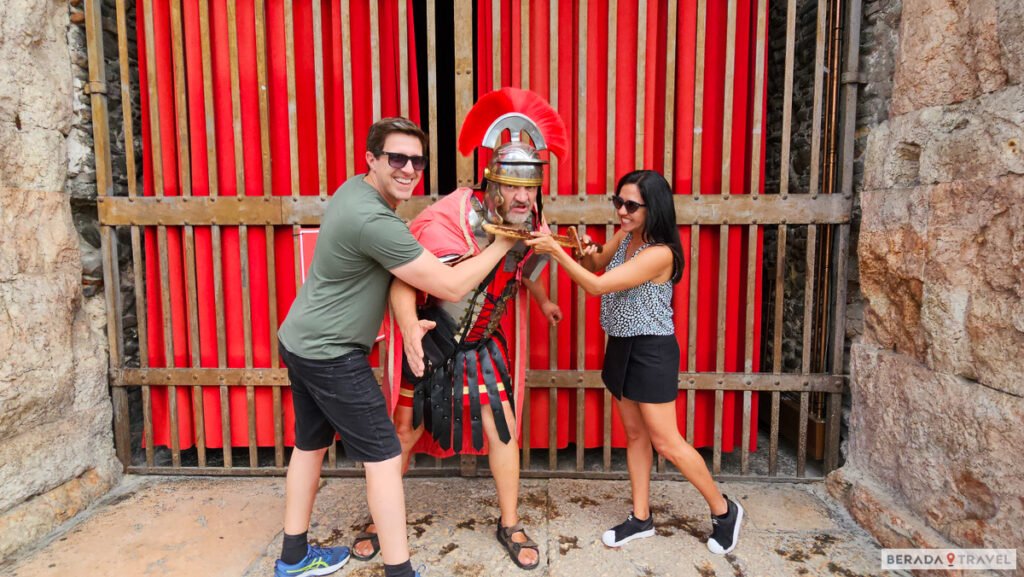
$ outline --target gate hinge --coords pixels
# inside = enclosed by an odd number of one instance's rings
[[[86,82],[83,88],[83,93],[87,95],[94,94],[107,94],[106,84],[102,82],[94,81]]]

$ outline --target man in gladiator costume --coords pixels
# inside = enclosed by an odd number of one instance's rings
[[[514,307],[521,283],[527,288],[550,323],[561,321],[562,312],[536,280],[547,261],[519,242],[477,288],[453,303],[418,293],[396,278],[391,287],[391,308],[402,334],[404,354],[400,394],[393,417],[402,447],[403,472],[414,450],[444,457],[456,454],[487,454],[495,482],[500,512],[495,528],[497,539],[520,569],[534,569],[540,564],[539,547],[525,533],[517,514],[520,470],[519,436],[525,372],[523,358],[517,371],[509,350],[515,339],[525,339],[525,322],[515,322],[516,334],[504,335],[501,324],[505,312]],[[468,156],[478,145],[492,150],[479,189],[460,188],[429,207],[409,224],[414,237],[443,262],[453,264],[478,255],[497,235],[528,237],[531,230],[547,230],[540,206],[545,161],[537,152],[547,148],[562,158],[566,143],[565,128],[556,112],[538,95],[522,90],[507,88],[483,96],[468,114],[459,137],[459,152]],[[377,551],[372,525],[355,539],[352,556],[369,560]],[[500,143],[504,133],[510,133],[509,142]],[[519,140],[525,132],[533,144]]]

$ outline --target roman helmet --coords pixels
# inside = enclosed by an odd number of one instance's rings
[[[499,189],[502,184],[515,186],[540,187],[543,183],[543,166],[549,163],[538,152],[548,149],[559,158],[564,158],[568,144],[565,127],[560,116],[542,97],[530,91],[508,87],[487,94],[480,98],[467,115],[459,136],[459,150],[466,157],[478,146],[491,149],[492,153],[483,174],[482,186],[489,205],[498,207],[504,201]],[[537,209],[539,215],[542,195],[538,194]],[[508,141],[501,143],[506,132],[510,135]],[[522,140],[524,132],[532,144]]]

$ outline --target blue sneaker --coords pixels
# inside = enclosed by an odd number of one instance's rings
[[[279,558],[275,564],[275,577],[304,577],[328,575],[340,569],[350,559],[350,551],[348,547],[328,547],[324,548],[308,545],[307,554],[305,558],[293,565],[285,564]]]

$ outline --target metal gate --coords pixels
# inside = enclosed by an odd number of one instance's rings
[[[528,0],[485,0],[425,6],[426,115],[432,150],[425,193],[402,205],[399,213],[409,218],[439,196],[438,134],[454,121],[454,131],[484,87],[512,84],[529,89],[540,40],[549,74],[534,88],[559,110],[571,110],[576,149],[584,151],[599,132],[608,157],[597,168],[585,152],[553,168],[544,210],[555,227],[576,226],[598,236],[613,232],[607,200],[622,166],[660,169],[677,190],[675,204],[689,264],[716,255],[715,278],[702,279],[702,266],[689,266],[678,305],[687,311],[679,412],[687,440],[694,443],[698,398],[710,401],[713,422],[706,455],[717,478],[798,480],[819,478],[838,466],[844,374],[846,278],[852,206],[852,153],[858,43],[839,40],[844,7],[847,38],[859,38],[860,1],[818,0],[809,187],[797,194],[784,167],[778,189],[765,190],[763,171],[768,8],[764,1],[565,2]],[[381,70],[382,28],[410,29],[413,1],[296,0],[139,0],[139,57],[149,63],[142,77],[148,144],[142,152],[152,194],[139,194],[139,167],[130,151],[123,166],[112,166],[107,115],[101,0],[86,0],[87,31],[108,328],[116,452],[128,472],[222,475],[281,475],[287,462],[287,374],[281,366],[272,329],[267,363],[254,361],[253,253],[270,278],[281,255],[280,238],[289,238],[297,286],[301,227],[316,226],[329,193],[328,175],[353,174],[359,153],[353,97],[354,46],[345,40],[329,45],[339,58],[324,54],[326,37],[351,38],[357,13],[369,15],[370,71]],[[550,292],[575,309],[569,342],[550,328],[547,366],[527,366],[528,400],[546,396],[547,439],[531,438],[532,402],[525,403],[522,446],[523,477],[627,478],[622,449],[616,448],[612,403],[587,352],[603,339],[586,320],[591,301],[553,271],[548,276]],[[262,168],[262,194],[245,195],[243,161],[235,161],[235,193],[218,195],[214,111],[217,105],[229,108],[230,147],[240,159],[253,141],[243,138],[239,23],[252,26],[258,107],[255,157]],[[717,190],[709,191],[701,172],[706,130],[705,66],[711,23],[725,27],[725,59],[719,132],[721,171]],[[316,129],[306,137],[316,152],[312,191],[300,179],[296,59],[305,38],[296,37],[296,15],[303,11],[310,25]],[[796,259],[804,261],[798,371],[785,371],[782,362],[786,289],[785,267]],[[116,0],[118,53],[125,150],[134,151],[136,138],[131,63],[128,0]],[[117,235],[130,236],[139,345],[138,367],[126,364]],[[797,1],[788,0],[780,165],[788,168],[791,146]],[[743,148],[738,158],[730,152],[740,115],[734,118],[738,27],[749,32],[750,71]],[[389,36],[395,62],[394,113],[409,115],[415,48],[403,32]],[[218,14],[226,14],[230,105],[218,103],[213,90],[211,31]],[[242,362],[228,360],[225,285],[235,282],[241,302]],[[415,459],[412,474],[485,474],[473,456],[447,460]],[[209,192],[192,194],[194,160],[200,152],[188,147],[198,122],[205,132]],[[161,117],[170,113],[177,140],[175,173],[162,175]],[[698,319],[716,326],[711,368],[698,371]],[[287,103],[287,144],[279,155],[268,119],[274,101]],[[607,66],[597,122],[588,81],[588,57]],[[616,73],[632,67],[633,93],[624,99],[634,131],[623,132]],[[284,51],[269,52],[267,15],[283,10]],[[359,475],[361,469],[332,446],[324,474]],[[780,439],[787,396],[794,397],[796,443],[789,449]],[[454,118],[438,110],[440,70],[454,85]],[[281,322],[273,279],[261,295],[269,328]],[[471,185],[477,175],[474,158],[454,158],[458,185]],[[823,460],[809,459],[808,434],[821,412]],[[268,74],[270,58],[285,58],[286,81],[275,95]],[[325,110],[326,77],[334,72],[344,108]],[[730,286],[739,292],[742,326],[727,327]],[[697,300],[701,282],[717,284],[717,306],[709,310]],[[371,73],[372,118],[382,116],[382,81]],[[196,263],[205,258],[213,262],[210,294],[202,291]],[[290,166],[286,195],[273,194],[272,174]],[[188,10],[197,16],[199,45],[186,48]],[[112,173],[115,168],[127,175],[127,196],[113,196]],[[723,443],[723,422],[739,420],[738,443]],[[257,410],[272,414],[270,436],[257,435]],[[591,52],[594,35],[627,27],[630,34],[607,33],[601,55]],[[163,366],[151,366],[149,342],[162,342]],[[451,42],[452,62],[438,63],[438,43]],[[575,423],[568,443],[559,440],[559,419]],[[628,64],[617,61],[619,36],[630,43]],[[438,14],[450,19],[452,38],[438,34]],[[655,478],[679,476],[659,458]],[[730,369],[726,360],[727,341],[741,343]],[[692,107],[677,108],[683,86],[692,91]],[[743,166],[742,190],[730,184],[737,162]],[[634,142],[628,159],[614,147],[625,138]],[[170,56],[163,72],[154,63],[160,48]],[[207,363],[199,346],[211,342],[216,357]],[[203,335],[200,308],[216,319]],[[239,265],[231,271],[220,263],[233,251]],[[157,75],[169,74],[171,90],[160,91]],[[762,427],[753,416],[762,402],[767,415]],[[596,424],[600,444],[583,441]],[[161,319],[146,318],[156,297]],[[676,63],[681,53],[694,63],[691,70]],[[580,43],[567,63],[565,43]],[[166,194],[166,179],[176,180],[178,192]],[[197,254],[197,239],[209,246],[210,255]],[[203,79],[201,90],[187,88],[192,77]],[[529,361],[521,342],[516,360]],[[328,116],[344,129],[331,131]],[[737,269],[744,286],[729,278]],[[843,79],[832,73],[843,61]],[[566,369],[556,359],[572,356]],[[796,238],[805,249],[794,255]]]

